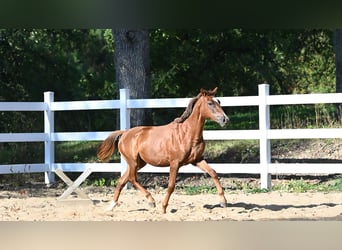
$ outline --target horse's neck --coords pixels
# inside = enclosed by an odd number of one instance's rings
[[[195,111],[184,121],[183,126],[185,126],[187,128],[188,134],[190,137],[192,141],[202,141],[203,139],[203,131],[205,119],[200,114],[200,113]]]

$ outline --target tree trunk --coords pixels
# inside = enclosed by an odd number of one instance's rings
[[[334,32],[334,40],[335,54],[336,74],[336,93],[342,93],[342,29],[336,29]],[[342,103],[338,103],[337,106],[337,116],[340,122],[342,122]]]
[[[130,98],[136,99],[151,98],[150,60],[149,56],[149,32],[145,30],[115,29],[113,30],[114,42],[114,60],[116,72],[116,79],[119,89],[126,88],[130,90]],[[152,119],[151,110],[145,109],[133,109],[131,112],[131,127],[142,125],[152,125]]]

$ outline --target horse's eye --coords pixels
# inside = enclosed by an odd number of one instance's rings
[[[214,104],[211,100],[209,103],[208,101],[208,106],[213,106]]]

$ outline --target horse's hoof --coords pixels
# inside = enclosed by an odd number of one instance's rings
[[[111,201],[108,207],[105,208],[104,211],[107,212],[113,211],[114,207],[118,204],[116,203],[117,202]]]
[[[227,203],[225,202],[220,202],[220,206],[223,208],[226,208],[227,207]]]
[[[151,208],[155,208],[156,206],[155,202],[150,202],[148,203]]]

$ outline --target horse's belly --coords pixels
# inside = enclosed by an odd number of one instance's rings
[[[178,162],[180,166],[186,164],[194,162],[198,159],[197,158],[202,158],[202,154],[199,154],[199,152],[190,152],[192,151],[183,152],[179,150],[176,152],[167,152],[169,153],[163,152],[165,151],[161,149],[157,151],[151,150],[145,150],[141,152],[140,156],[143,161],[151,165],[156,166],[163,167],[170,166],[170,162]]]
[[[169,162],[166,158],[158,156],[158,154],[143,154],[139,157],[143,158],[141,159],[148,164],[155,166],[164,167],[169,166]]]

